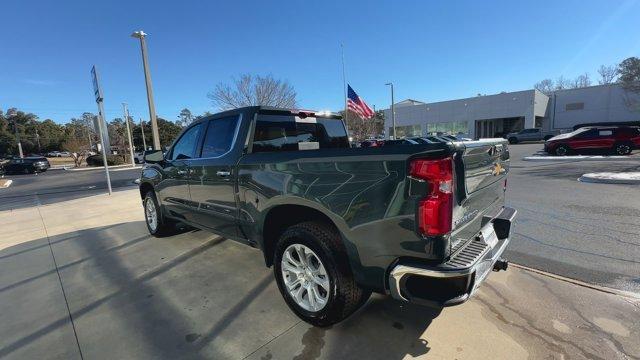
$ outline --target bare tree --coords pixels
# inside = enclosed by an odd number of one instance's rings
[[[561,90],[570,88],[570,82],[563,76],[559,76],[555,83],[555,90]]]
[[[554,81],[550,79],[544,79],[534,84],[534,88],[542,92],[543,93],[548,95],[552,93],[554,89]]]
[[[62,145],[63,149],[70,152],[73,159],[76,167],[80,167],[85,158],[87,154],[86,146],[87,147],[86,141],[75,136],[70,136]]]
[[[569,87],[573,89],[587,87],[591,85],[591,81],[587,72],[583,74],[578,76],[573,80],[570,82],[570,86]]]
[[[296,107],[296,93],[293,87],[288,81],[284,80],[274,79],[271,75],[263,76],[247,74],[243,74],[238,79],[234,79],[232,84],[220,83],[207,96],[219,110],[224,110],[248,106],[254,106],[258,105],[279,107],[286,108],[292,108]]]
[[[611,84],[615,82],[618,75],[618,70],[616,66],[609,66],[601,65],[599,69],[598,70],[598,74],[600,75],[600,79],[598,81],[600,85]]]

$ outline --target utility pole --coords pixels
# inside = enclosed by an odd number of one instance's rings
[[[35,128],[35,132],[38,148],[38,152],[41,153],[41,148],[40,139],[37,128]]]
[[[391,87],[391,107],[392,119],[393,139],[397,139],[396,128],[395,110],[394,105],[394,88],[393,83],[389,82],[391,83],[384,84]]]
[[[130,154],[130,158],[132,167],[135,167],[134,154],[133,145],[130,127],[129,122],[129,114],[126,103],[122,103],[123,107],[123,111],[125,119],[128,138]]]
[[[20,158],[24,158],[23,150],[22,147],[19,134],[17,122],[16,117],[17,117],[15,113],[16,112],[12,112],[12,119],[13,117],[15,135]]]
[[[144,151],[147,151],[147,147],[146,142],[144,130],[144,124],[142,118],[140,118],[140,124],[142,135],[142,139],[143,143]]]
[[[132,37],[140,39],[142,57],[147,93],[147,97],[151,123],[154,148],[154,150],[161,150],[158,127],[153,96],[152,84],[148,61],[147,48],[145,38],[147,34],[140,30],[131,34]]]
[[[106,130],[105,114],[103,104],[103,95],[102,90],[100,86],[98,73],[95,64],[92,68],[91,72],[95,98],[98,108],[98,116],[97,120],[98,126],[98,131],[100,135],[100,141],[102,149],[102,156],[108,188],[109,195],[113,194],[112,193],[112,189],[109,171],[108,167],[107,154],[107,146],[108,142],[105,139],[105,133],[108,137],[108,132]]]

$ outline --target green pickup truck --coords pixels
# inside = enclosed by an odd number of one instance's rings
[[[362,148],[351,148],[343,121],[334,114],[264,107],[247,107],[220,113],[198,120],[184,130],[166,153],[159,151],[147,153],[139,187],[149,233],[158,236],[169,235],[176,222],[182,222],[261,249],[267,266],[273,266],[277,284],[288,306],[302,319],[316,326],[327,326],[344,319],[365,303],[372,291],[390,295],[399,300],[434,306],[450,306],[466,301],[491,271],[507,269],[507,262],[500,257],[508,243],[516,211],[503,205],[510,159],[506,139]]]

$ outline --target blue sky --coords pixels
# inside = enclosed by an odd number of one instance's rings
[[[0,109],[16,107],[63,123],[85,111],[97,112],[90,81],[90,68],[95,63],[101,74],[108,120],[122,115],[121,102],[129,102],[132,117],[149,117],[138,40],[129,37],[132,31],[142,29],[147,33],[151,68],[158,115],[171,120],[176,119],[180,109],[187,107],[195,114],[215,110],[205,95],[218,83],[243,73],[268,74],[287,80],[295,86],[301,108],[340,110],[343,104],[340,52],[340,44],[344,43],[347,80],[363,99],[379,109],[389,107],[389,89],[383,85],[391,80],[395,83],[397,101],[407,98],[435,101],[530,88],[542,78],[572,77],[588,71],[594,81],[600,64],[615,64],[628,56],[640,56],[640,2],[636,0],[622,1],[411,1],[233,1],[41,1],[26,0],[4,2],[0,40]]]

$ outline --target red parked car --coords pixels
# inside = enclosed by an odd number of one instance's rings
[[[570,133],[558,135],[550,139],[545,142],[544,148],[547,153],[562,156],[574,153],[599,150],[602,151],[610,151],[618,155],[627,155],[631,153],[633,149],[640,149],[640,127],[630,126],[600,126],[598,127],[588,127],[580,128]]]

